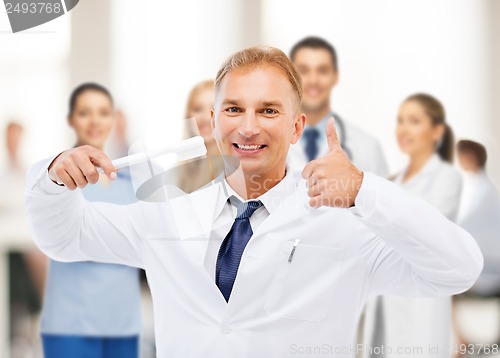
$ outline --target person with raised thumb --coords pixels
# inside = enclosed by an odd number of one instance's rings
[[[305,166],[302,172],[302,177],[307,180],[308,194],[311,198],[309,204],[313,207],[317,208],[321,206],[340,207],[349,207],[353,206],[363,180],[363,172],[356,167],[349,159],[341,147],[335,127],[335,120],[332,116],[328,122],[326,129],[326,134],[329,151],[326,155],[310,162]]]

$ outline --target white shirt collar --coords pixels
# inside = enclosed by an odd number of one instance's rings
[[[246,200],[242,199],[234,190],[224,178],[220,177],[221,184],[214,213],[214,220],[220,215],[228,199],[232,196],[243,202],[255,200],[260,200],[270,215],[277,209],[296,188],[294,176],[289,169],[283,179],[266,192],[256,199]]]

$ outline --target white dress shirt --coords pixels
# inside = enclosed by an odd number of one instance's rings
[[[222,242],[229,232],[237,214],[237,201],[242,202],[255,201],[253,200],[243,200],[232,188],[224,178],[222,181],[222,189],[220,195],[218,195],[214,213],[215,214],[213,227],[204,263],[207,270],[215,282],[215,268],[219,249]],[[257,230],[260,225],[269,215],[269,210],[273,210],[273,203],[279,196],[287,193],[279,188],[267,192],[258,199],[264,204],[263,206],[257,209],[249,219],[252,231]],[[233,196],[236,200],[231,200]]]
[[[243,254],[230,298],[227,303],[214,281],[215,259],[218,248],[212,237],[219,214],[218,205],[224,206],[228,197],[220,182],[190,194],[160,203],[141,202],[127,206],[85,202],[79,190],[70,191],[51,182],[46,172],[50,159],[34,165],[27,179],[27,209],[34,238],[42,250],[55,259],[68,261],[89,260],[126,264],[145,268],[153,299],[158,357],[212,357],[217,358],[330,356],[351,357],[356,348],[353,344],[359,314],[368,297],[381,294],[398,294],[412,296],[444,296],[462,292],[475,282],[482,267],[482,256],[472,236],[445,218],[435,209],[421,200],[412,198],[395,185],[366,172],[353,209],[323,207],[315,210],[309,206],[306,184],[298,172],[289,172],[283,180],[259,198],[270,215],[256,226]],[[221,229],[218,241],[226,234],[233,217],[223,215]]]

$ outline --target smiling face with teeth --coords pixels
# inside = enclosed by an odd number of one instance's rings
[[[267,180],[281,180],[285,174],[286,158],[290,145],[296,143],[302,133],[305,120],[305,116],[299,113],[299,105],[293,88],[283,71],[274,66],[266,64],[259,64],[231,71],[225,76],[217,93],[212,118],[213,133],[222,154],[236,157],[240,162],[242,171],[246,178],[260,182]]]

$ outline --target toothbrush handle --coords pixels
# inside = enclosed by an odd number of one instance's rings
[[[155,158],[168,153],[174,153],[178,155],[180,160],[190,159],[190,158],[194,149],[197,156],[206,154],[206,149],[203,138],[200,136],[195,136],[178,143],[171,145],[149,152],[142,152],[119,158],[112,161],[112,163],[117,170],[147,161],[150,158]],[[98,173],[103,173],[102,169],[98,168]],[[202,152],[198,151],[202,148]],[[187,154],[188,158],[184,158]]]

